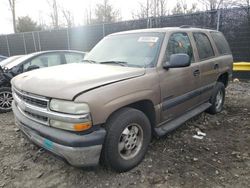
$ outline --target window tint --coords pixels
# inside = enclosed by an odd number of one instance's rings
[[[166,61],[169,61],[172,54],[184,53],[190,56],[192,62],[193,60],[193,51],[188,35],[185,33],[175,33],[171,35],[168,42],[167,50],[165,56],[166,54]]]
[[[65,56],[66,62],[69,63],[77,63],[81,62],[82,58],[83,60],[84,55],[75,53],[66,53]]]
[[[26,70],[29,66],[34,65],[39,66],[39,68],[42,68],[51,66],[60,65],[61,63],[60,58],[60,54],[45,54],[47,55],[43,55],[36,57],[29,62],[23,65],[23,69]]]
[[[222,33],[218,32],[211,32],[211,35],[215,43],[219,53],[222,55],[227,54],[231,54],[231,51],[229,46],[225,38]]]
[[[193,36],[194,36],[194,40],[195,40],[198,51],[198,52],[200,59],[206,59],[214,56],[214,52],[209,39],[206,34],[202,33],[194,33]]]

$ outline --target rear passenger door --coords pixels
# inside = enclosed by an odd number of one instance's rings
[[[204,102],[208,101],[212,93],[212,90],[216,80],[218,72],[219,67],[219,63],[217,58],[215,57],[216,55],[210,39],[208,34],[203,32],[195,32],[194,31],[193,36],[196,46],[198,54],[198,63],[200,67],[200,91],[201,95],[199,101]]]

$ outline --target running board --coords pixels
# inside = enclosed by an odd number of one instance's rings
[[[197,115],[203,112],[211,106],[211,104],[209,103],[205,103],[189,111],[183,115],[171,121],[161,125],[161,126],[154,129],[157,136],[162,136],[172,131],[180,126],[188,120]]]

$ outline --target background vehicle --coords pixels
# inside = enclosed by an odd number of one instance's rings
[[[5,59],[7,59],[7,57],[0,55],[0,62],[4,60]]]
[[[157,136],[162,136],[176,128],[192,117],[206,110],[213,115],[222,111],[225,97],[225,89],[232,74],[232,64],[233,60],[229,46],[222,33],[213,30],[185,27],[177,28],[160,28],[130,31],[112,34],[106,37],[95,46],[84,58],[85,63],[53,67],[22,74],[12,80],[14,101],[13,110],[17,124],[24,133],[33,141],[39,145],[66,159],[71,164],[77,166],[95,165],[99,163],[99,157],[103,164],[117,171],[122,172],[131,169],[140,163],[145,155],[153,133]]]
[[[79,63],[84,58],[85,54],[84,52],[76,51],[68,51],[64,50],[66,51],[48,51],[38,52],[27,55],[20,57],[19,58],[18,56],[16,60],[14,56],[9,62],[7,58],[3,64],[1,69],[1,65],[0,67],[0,113],[5,112],[7,112],[11,110],[11,104],[13,99],[12,97],[10,80],[15,76],[21,73],[29,71],[36,69],[42,68],[59,65],[71,63]],[[12,61],[13,58],[14,60]]]
[[[16,56],[12,56],[7,58],[0,62],[0,66],[4,67],[6,65],[9,63],[10,63],[16,60],[21,57],[22,57],[22,55],[18,55]]]

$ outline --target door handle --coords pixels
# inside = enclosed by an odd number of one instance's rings
[[[200,69],[199,71],[198,69],[194,71],[193,74],[195,76],[201,75],[200,74]]]
[[[219,69],[219,65],[217,64],[215,64],[214,67],[215,71],[217,69]]]

